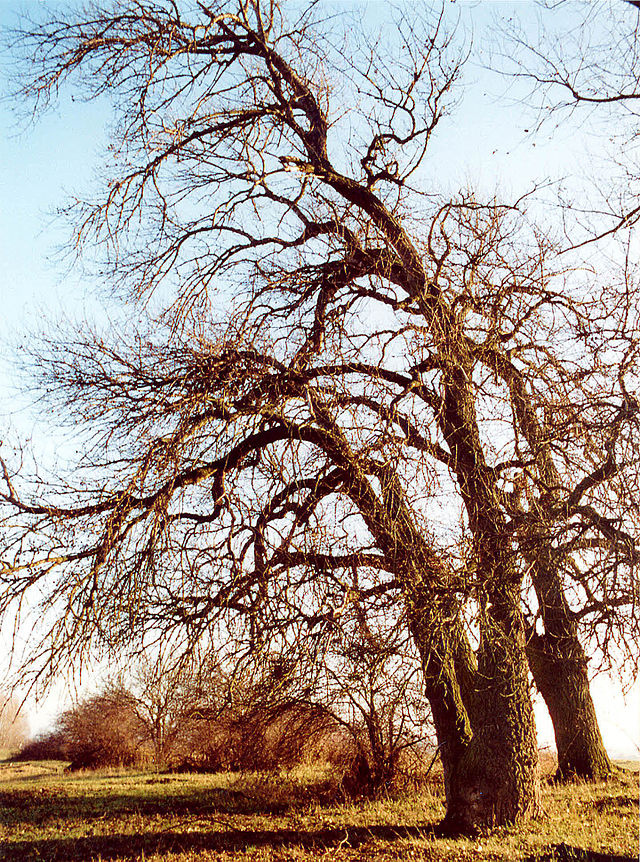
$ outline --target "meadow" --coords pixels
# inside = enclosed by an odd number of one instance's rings
[[[502,829],[476,839],[440,837],[436,827],[444,812],[442,777],[433,773],[419,786],[400,788],[375,801],[341,799],[330,774],[310,767],[280,773],[166,774],[137,770],[109,770],[69,773],[61,761],[5,762],[0,763],[0,857],[4,860],[138,860],[172,862],[200,860],[254,860],[258,862],[332,860],[338,862],[404,860],[583,860],[587,862],[619,862],[638,859],[638,763],[626,763],[608,783],[577,783],[561,786],[544,781],[544,817],[526,827]]]

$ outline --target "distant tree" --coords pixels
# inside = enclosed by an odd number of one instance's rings
[[[412,749],[425,748],[433,733],[428,704],[424,694],[420,659],[410,636],[401,604],[393,597],[368,601],[352,596],[339,612],[334,614],[314,655],[315,671],[312,699],[331,714],[351,739],[354,755],[344,778],[345,788],[353,792],[374,794],[390,786],[410,761],[414,772],[420,757],[411,756]]]
[[[0,750],[13,752],[20,748],[29,739],[29,722],[17,698],[7,693],[0,692]]]
[[[144,731],[145,740],[150,744],[153,752],[153,759],[157,767],[172,765],[182,744],[184,746],[185,726],[194,714],[201,711],[219,708],[224,694],[225,681],[221,670],[211,657],[205,661],[200,660],[192,654],[186,657],[180,655],[172,656],[168,648],[153,652],[142,653],[133,659],[126,672],[118,676],[118,685]]]
[[[250,676],[240,685],[232,685],[230,702],[243,729],[244,748],[257,752],[255,766],[291,765],[314,753],[316,759],[323,760],[323,744],[327,747],[326,755],[343,773],[343,787],[350,794],[373,795],[390,786],[408,760],[410,750],[430,738],[432,730],[427,700],[424,695],[420,659],[411,640],[401,606],[395,598],[369,604],[354,597],[333,614],[329,624],[312,638],[291,644],[281,652],[252,657]]]

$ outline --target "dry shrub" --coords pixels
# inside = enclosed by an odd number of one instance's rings
[[[42,760],[70,760],[70,749],[68,742],[60,732],[55,731],[51,731],[39,735],[33,739],[26,742],[19,750],[12,759],[17,761]]]
[[[384,790],[410,783],[423,764],[417,748],[389,722],[394,717],[374,709],[358,722],[353,714],[350,720],[328,706],[281,690],[261,678],[259,686],[237,686],[230,697],[228,689],[188,688],[182,679],[179,698],[173,698],[168,713],[141,709],[150,699],[150,694],[144,702],[140,693],[134,694],[120,683],[110,683],[98,694],[84,700],[60,716],[53,731],[31,742],[21,753],[23,759],[63,759],[71,761],[71,769],[142,765],[154,758],[157,765],[177,771],[223,771],[266,772],[312,765],[331,775],[331,785],[346,797],[373,796]],[[149,730],[154,717],[163,721],[162,747]],[[157,759],[161,748],[162,760]]]
[[[261,710],[253,717],[254,735],[254,749],[261,745],[262,759],[266,768],[281,766],[289,768],[303,762],[309,762],[312,750],[322,750],[325,742],[340,731],[340,727],[332,714],[321,705],[309,703],[300,703],[293,701],[268,710]]]
[[[346,797],[372,797],[384,790],[415,787],[426,770],[425,759],[429,753],[422,747],[406,745],[402,737],[395,738],[393,747],[375,757],[363,728],[349,725],[340,720],[325,707],[318,704],[290,700],[269,707],[263,704],[243,710],[226,709],[216,713],[204,711],[195,712],[184,725],[174,759],[175,768],[181,770],[216,771],[271,771],[281,768],[290,769],[302,764],[328,767],[341,794]]]
[[[69,769],[88,769],[115,766],[132,766],[149,760],[144,725],[136,713],[126,689],[108,685],[102,692],[84,700],[62,713],[52,731],[41,736],[23,746],[18,755],[19,760],[58,759],[71,761]]]
[[[290,701],[269,707],[261,705],[241,710],[226,709],[218,711],[206,710],[195,711],[183,724],[182,731],[176,745],[174,759],[180,768],[191,767],[196,769],[236,771],[272,770],[281,767],[289,768],[315,759],[322,760],[323,741],[331,741],[327,750],[335,753],[332,738],[341,733],[336,719],[323,707],[313,704]]]
[[[215,771],[231,771],[236,768],[241,731],[237,718],[230,710],[219,711],[209,710],[196,710],[182,719],[179,733],[176,737],[171,755],[171,765],[174,770]]]

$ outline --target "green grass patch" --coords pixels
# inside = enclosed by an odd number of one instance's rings
[[[508,860],[583,860],[589,862],[637,859],[638,774],[620,771],[610,782],[544,786],[545,817],[521,829],[504,829],[478,840],[435,838],[434,829],[444,813],[441,779],[434,775],[420,788],[390,794],[381,800],[352,802],[337,799],[330,776],[314,769],[275,774],[164,775],[151,772],[119,770],[72,774],[64,772],[64,763],[0,763],[0,857],[9,860],[159,860],[175,862],[214,860],[339,860]]]

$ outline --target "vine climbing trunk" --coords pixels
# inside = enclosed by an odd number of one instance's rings
[[[520,588],[518,580],[505,583],[498,564],[493,567],[481,623],[481,640],[477,658],[469,644],[461,618],[454,573],[449,570],[437,552],[415,526],[397,477],[387,476],[380,503],[367,484],[353,479],[350,488],[379,547],[392,562],[404,593],[409,628],[423,661],[426,694],[432,710],[444,771],[447,811],[442,829],[452,833],[471,834],[488,827],[524,822],[540,814],[537,744],[529,687],[523,622],[520,607]]]

